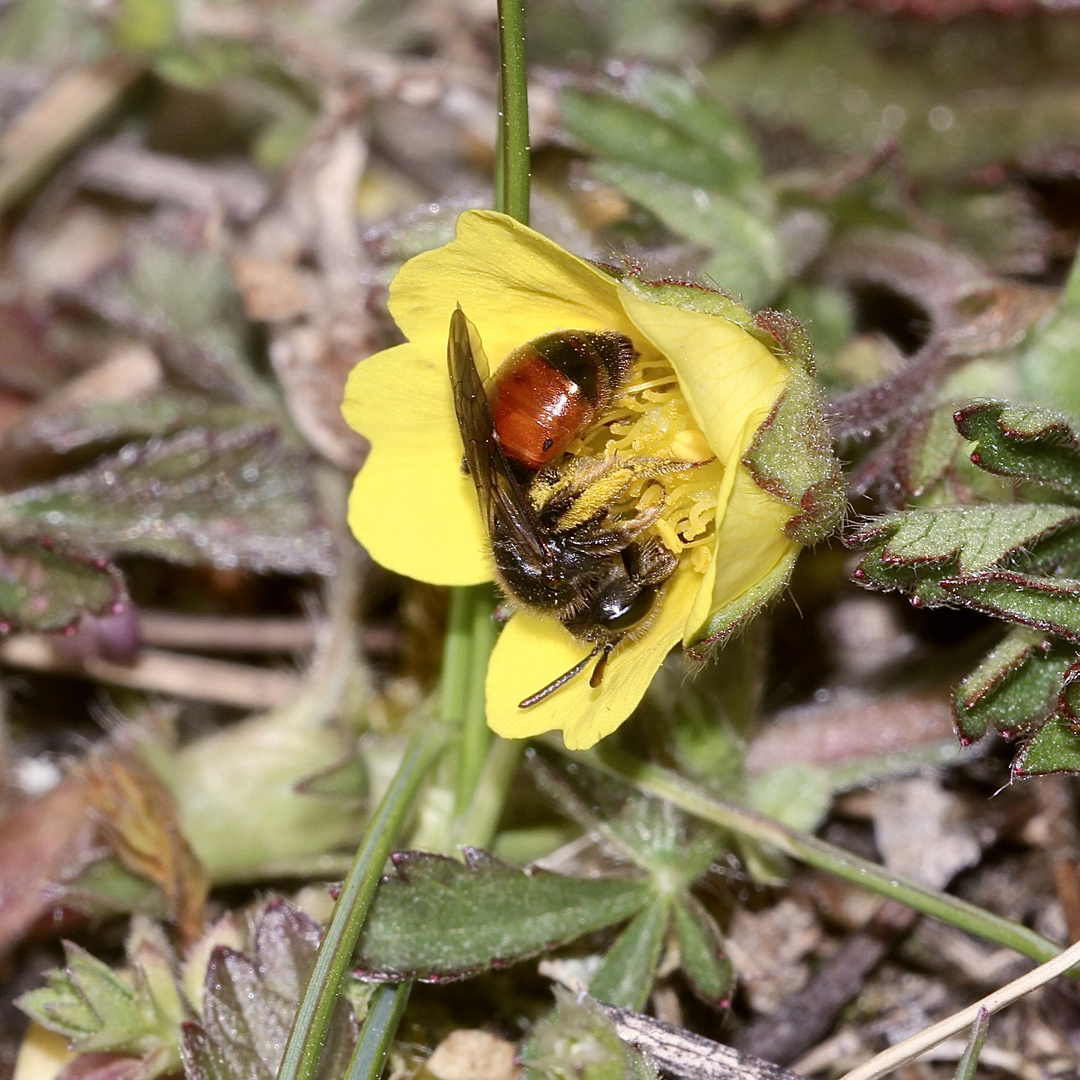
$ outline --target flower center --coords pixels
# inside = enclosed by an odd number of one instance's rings
[[[703,574],[711,559],[718,495],[724,469],[695,423],[669,361],[651,351],[634,366],[633,373],[601,424],[587,431],[569,447],[571,454],[610,457],[626,461],[637,458],[676,464],[671,469],[642,468],[626,489],[615,508],[616,512],[641,513],[662,502],[664,506],[652,527],[665,546],[676,556],[686,555],[693,569]]]

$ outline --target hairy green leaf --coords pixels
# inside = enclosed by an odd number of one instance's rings
[[[723,937],[714,919],[694,897],[688,894],[676,899],[673,912],[673,923],[681,953],[682,967],[695,994],[702,1000],[715,1008],[720,1008],[731,991],[733,968],[723,951]]]
[[[599,1001],[640,1012],[649,998],[671,913],[671,898],[663,896],[653,898],[645,908],[636,915],[607,952],[589,984],[589,993]]]
[[[1056,773],[1080,773],[1080,737],[1065,717],[1059,714],[1051,717],[1018,754],[1011,767],[1013,778],[1021,778]]]
[[[143,1057],[138,1074],[146,1080],[178,1069],[180,1063],[178,1045],[180,1024],[184,1017],[184,1005],[177,989],[173,970],[174,958],[161,930],[140,919],[134,924],[129,944],[130,978],[125,978],[75,944],[65,942],[66,968],[49,972],[45,986],[22,995],[15,1004],[40,1024],[69,1038],[79,1052],[118,1052]]]
[[[955,706],[958,733],[963,742],[970,743],[982,738],[990,723],[1008,738],[1042,723],[1055,709],[1062,690],[1064,674],[1075,659],[1075,650],[1060,643],[1054,643],[1041,634],[1023,627],[1014,627],[961,684],[956,693]]]
[[[491,966],[501,966],[568,942],[580,935],[622,921],[641,909],[650,896],[647,882],[633,879],[580,880],[541,870],[521,871],[478,849],[465,848],[464,863],[441,855],[405,851],[394,855],[396,874],[385,878],[377,892],[359,941],[355,962],[359,977],[375,981],[395,981],[409,978],[435,982],[467,977]]]
[[[1080,579],[1036,577],[1008,571],[991,571],[952,580],[942,581],[941,585],[950,602],[1005,619],[1080,643]]]
[[[1080,550],[1080,511],[1071,507],[1035,504],[985,505],[924,508],[896,513],[871,523],[848,542],[874,545],[855,570],[855,578],[867,587],[885,590],[898,589],[914,593],[921,602],[933,605],[967,602],[963,585],[999,566],[1052,567],[1056,562]]]
[[[309,459],[302,450],[285,445],[277,429],[263,425],[224,433],[198,427],[173,437],[130,446],[83,472],[0,498],[0,531],[18,539],[45,535],[77,549],[103,553],[150,555],[181,563],[250,568],[259,571],[332,573],[334,564],[330,534],[323,523],[313,489]]]
[[[1080,498],[1080,438],[1066,417],[1046,409],[992,401],[974,404],[958,411],[953,419],[959,432],[977,445],[971,456],[974,463],[984,470],[997,474],[1048,484],[1074,498]]]

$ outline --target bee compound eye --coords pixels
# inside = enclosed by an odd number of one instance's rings
[[[598,607],[603,628],[612,632],[624,632],[631,629],[649,615],[657,597],[657,586],[648,585],[639,588],[635,587],[632,593],[624,587],[617,591],[600,597]]]

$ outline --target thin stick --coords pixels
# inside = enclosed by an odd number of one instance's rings
[[[156,693],[256,710],[273,709],[290,700],[302,686],[301,678],[290,672],[152,649],[142,649],[134,664],[126,665],[94,658],[81,659],[65,656],[53,649],[45,638],[20,634],[0,643],[0,664],[35,671],[56,673]]]
[[[939,1043],[970,1028],[977,1020],[982,1010],[991,1015],[1067,971],[1080,961],[1080,941],[1057,956],[968,1007],[890,1048],[846,1074],[840,1080],[875,1080],[918,1056]]]

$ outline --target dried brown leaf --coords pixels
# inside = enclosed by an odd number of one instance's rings
[[[176,804],[170,791],[148,764],[135,746],[118,741],[89,755],[83,766],[89,804],[97,814],[99,825],[116,857],[127,869],[152,881],[161,891],[185,941],[194,942],[203,930],[205,904],[210,888],[209,878],[181,831]]]

